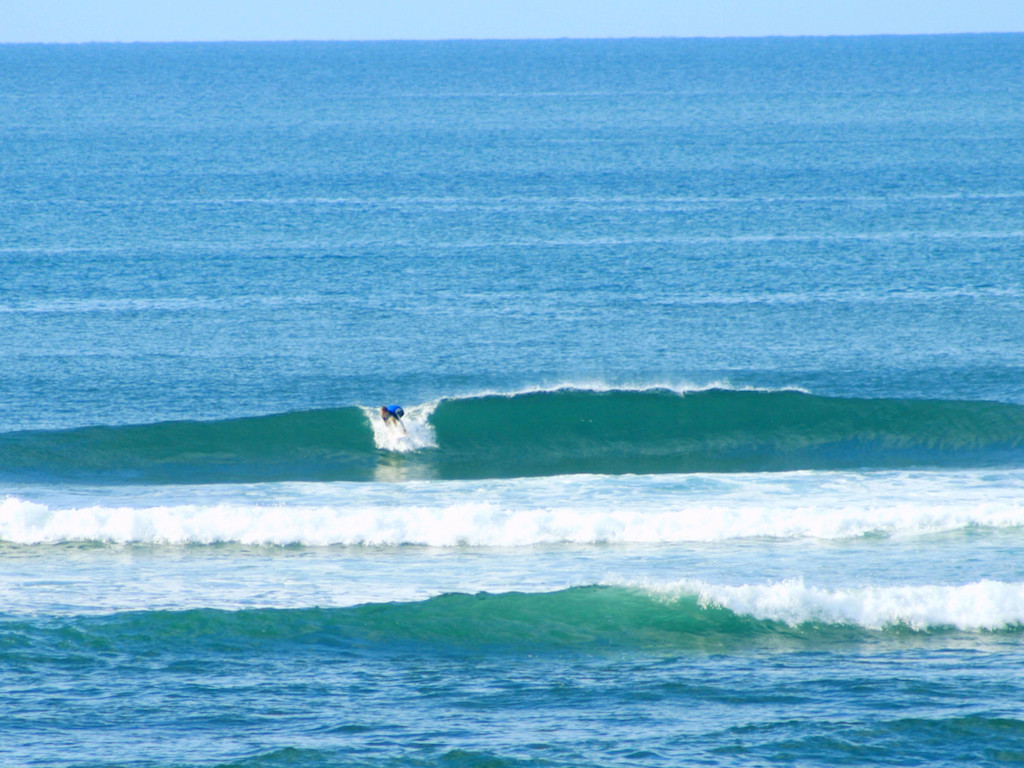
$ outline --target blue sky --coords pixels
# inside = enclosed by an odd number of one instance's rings
[[[0,42],[180,41],[255,40],[341,40],[593,37],[718,37],[725,36],[907,34],[1024,31],[1024,0],[178,0],[159,2],[140,0],[0,0]]]

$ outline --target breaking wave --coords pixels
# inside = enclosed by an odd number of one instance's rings
[[[925,535],[974,529],[1024,529],[1024,470],[947,472],[803,472],[763,474],[593,475],[459,481],[392,483],[273,483],[253,485],[146,486],[38,491],[0,497],[0,541],[23,545],[93,542],[112,544],[204,545],[230,543],[265,546],[351,546],[510,547],[556,544],[663,544],[724,541],[748,538],[841,540],[865,536]]]
[[[150,656],[200,652],[285,654],[318,651],[383,655],[391,653],[466,653],[511,651],[516,653],[599,652],[610,650],[697,650],[784,644],[808,646],[930,634],[996,632],[1018,637],[1024,623],[1024,584],[982,581],[958,586],[874,587],[828,590],[791,582],[769,585],[728,586],[691,583],[655,590],[634,587],[592,585],[545,593],[447,594],[412,603],[376,603],[334,608],[154,611],[56,618],[0,617],[8,657],[24,653],[39,657],[59,648],[60,654],[112,652]]]
[[[382,431],[372,408],[352,407],[205,422],[183,422],[0,433],[0,479],[18,482],[79,481],[101,483],[216,483],[296,480],[467,479],[538,476],[580,473],[617,474],[632,473],[755,472],[815,469],[1024,466],[1024,406],[997,402],[834,398],[793,391],[741,391],[720,389],[683,393],[667,390],[560,390],[446,399],[429,405],[408,407],[407,436]]]

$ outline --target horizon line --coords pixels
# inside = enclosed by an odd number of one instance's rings
[[[127,39],[0,41],[1,46],[50,46],[125,45],[276,44],[318,43],[325,44],[414,43],[517,42],[570,42],[726,40],[815,39],[840,38],[937,37],[1001,36],[1024,35],[1024,30],[1015,31],[889,32],[851,33],[824,32],[820,33],[778,33],[758,35],[668,35],[582,36],[564,35],[560,36],[512,37],[350,38],[244,38],[163,40],[159,39]]]

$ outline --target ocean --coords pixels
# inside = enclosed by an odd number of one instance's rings
[[[486,767],[1008,765],[1024,756],[1024,35],[772,39],[0,46],[0,766],[74,768]],[[379,408],[401,404],[404,429],[384,425]]]

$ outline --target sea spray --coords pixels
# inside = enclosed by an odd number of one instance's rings
[[[397,453],[409,453],[427,448],[437,448],[433,427],[428,420],[437,404],[413,406],[405,410],[404,415],[398,423],[386,423],[381,417],[380,410],[375,408],[363,408],[362,410],[373,431],[374,445],[381,451]]]

